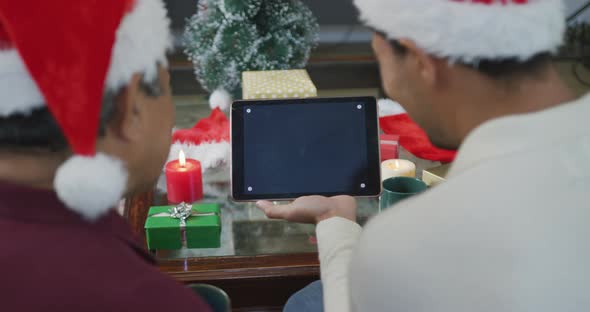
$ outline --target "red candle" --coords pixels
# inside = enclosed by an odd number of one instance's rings
[[[171,161],[167,164],[165,169],[167,188],[167,195],[169,203],[177,204],[183,202],[192,203],[203,198],[203,190],[201,165],[199,161],[192,159],[185,159],[184,151],[180,151],[178,160]]]
[[[380,137],[381,162],[392,159],[399,159],[399,153],[398,148],[400,136],[396,135],[389,135],[381,134]]]

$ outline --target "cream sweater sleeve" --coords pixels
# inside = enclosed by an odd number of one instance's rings
[[[361,234],[362,228],[356,223],[346,219],[338,217],[334,217],[323,221],[318,224],[316,230],[318,241],[321,275],[324,293],[324,307],[326,312],[347,312],[352,311],[350,299],[349,266],[353,250]]]

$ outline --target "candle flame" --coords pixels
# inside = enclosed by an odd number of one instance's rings
[[[186,160],[184,152],[181,150],[179,153],[179,163],[181,167],[185,167],[186,165]]]

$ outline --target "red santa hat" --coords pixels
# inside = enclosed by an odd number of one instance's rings
[[[554,52],[561,44],[566,25],[564,7],[561,0],[355,0],[355,4],[360,11],[361,19],[368,25],[386,34],[389,39],[411,39],[421,48],[432,55],[466,63],[475,63],[482,59],[516,58],[520,60],[526,60],[541,52]]]
[[[135,73],[141,73],[146,81],[154,80],[158,74],[158,64],[166,66],[166,50],[170,48],[172,43],[166,11],[161,0],[60,0],[56,1],[38,0],[0,0],[0,93],[2,97],[0,104],[0,116],[7,117],[16,114],[26,114],[46,105],[60,127],[74,154],[57,171],[54,182],[56,193],[67,206],[89,220],[97,219],[116,204],[121,198],[127,186],[127,168],[121,160],[96,151],[96,146],[103,95],[106,90],[116,92],[126,85]]]

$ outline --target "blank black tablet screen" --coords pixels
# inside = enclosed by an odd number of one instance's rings
[[[357,195],[368,195],[380,187],[373,171],[379,167],[371,166],[378,152],[371,135],[377,136],[375,123],[368,124],[368,120],[376,122],[375,108],[370,101],[341,99],[318,103],[302,102],[279,103],[280,101],[245,104],[235,109],[240,110],[242,123],[240,137],[243,143],[239,157],[239,166],[240,174],[233,176],[240,179],[239,183],[233,183],[241,189],[234,190],[234,195],[241,192],[243,198],[291,198],[309,194],[328,195],[342,194]],[[369,143],[374,144],[375,148],[369,148]]]

